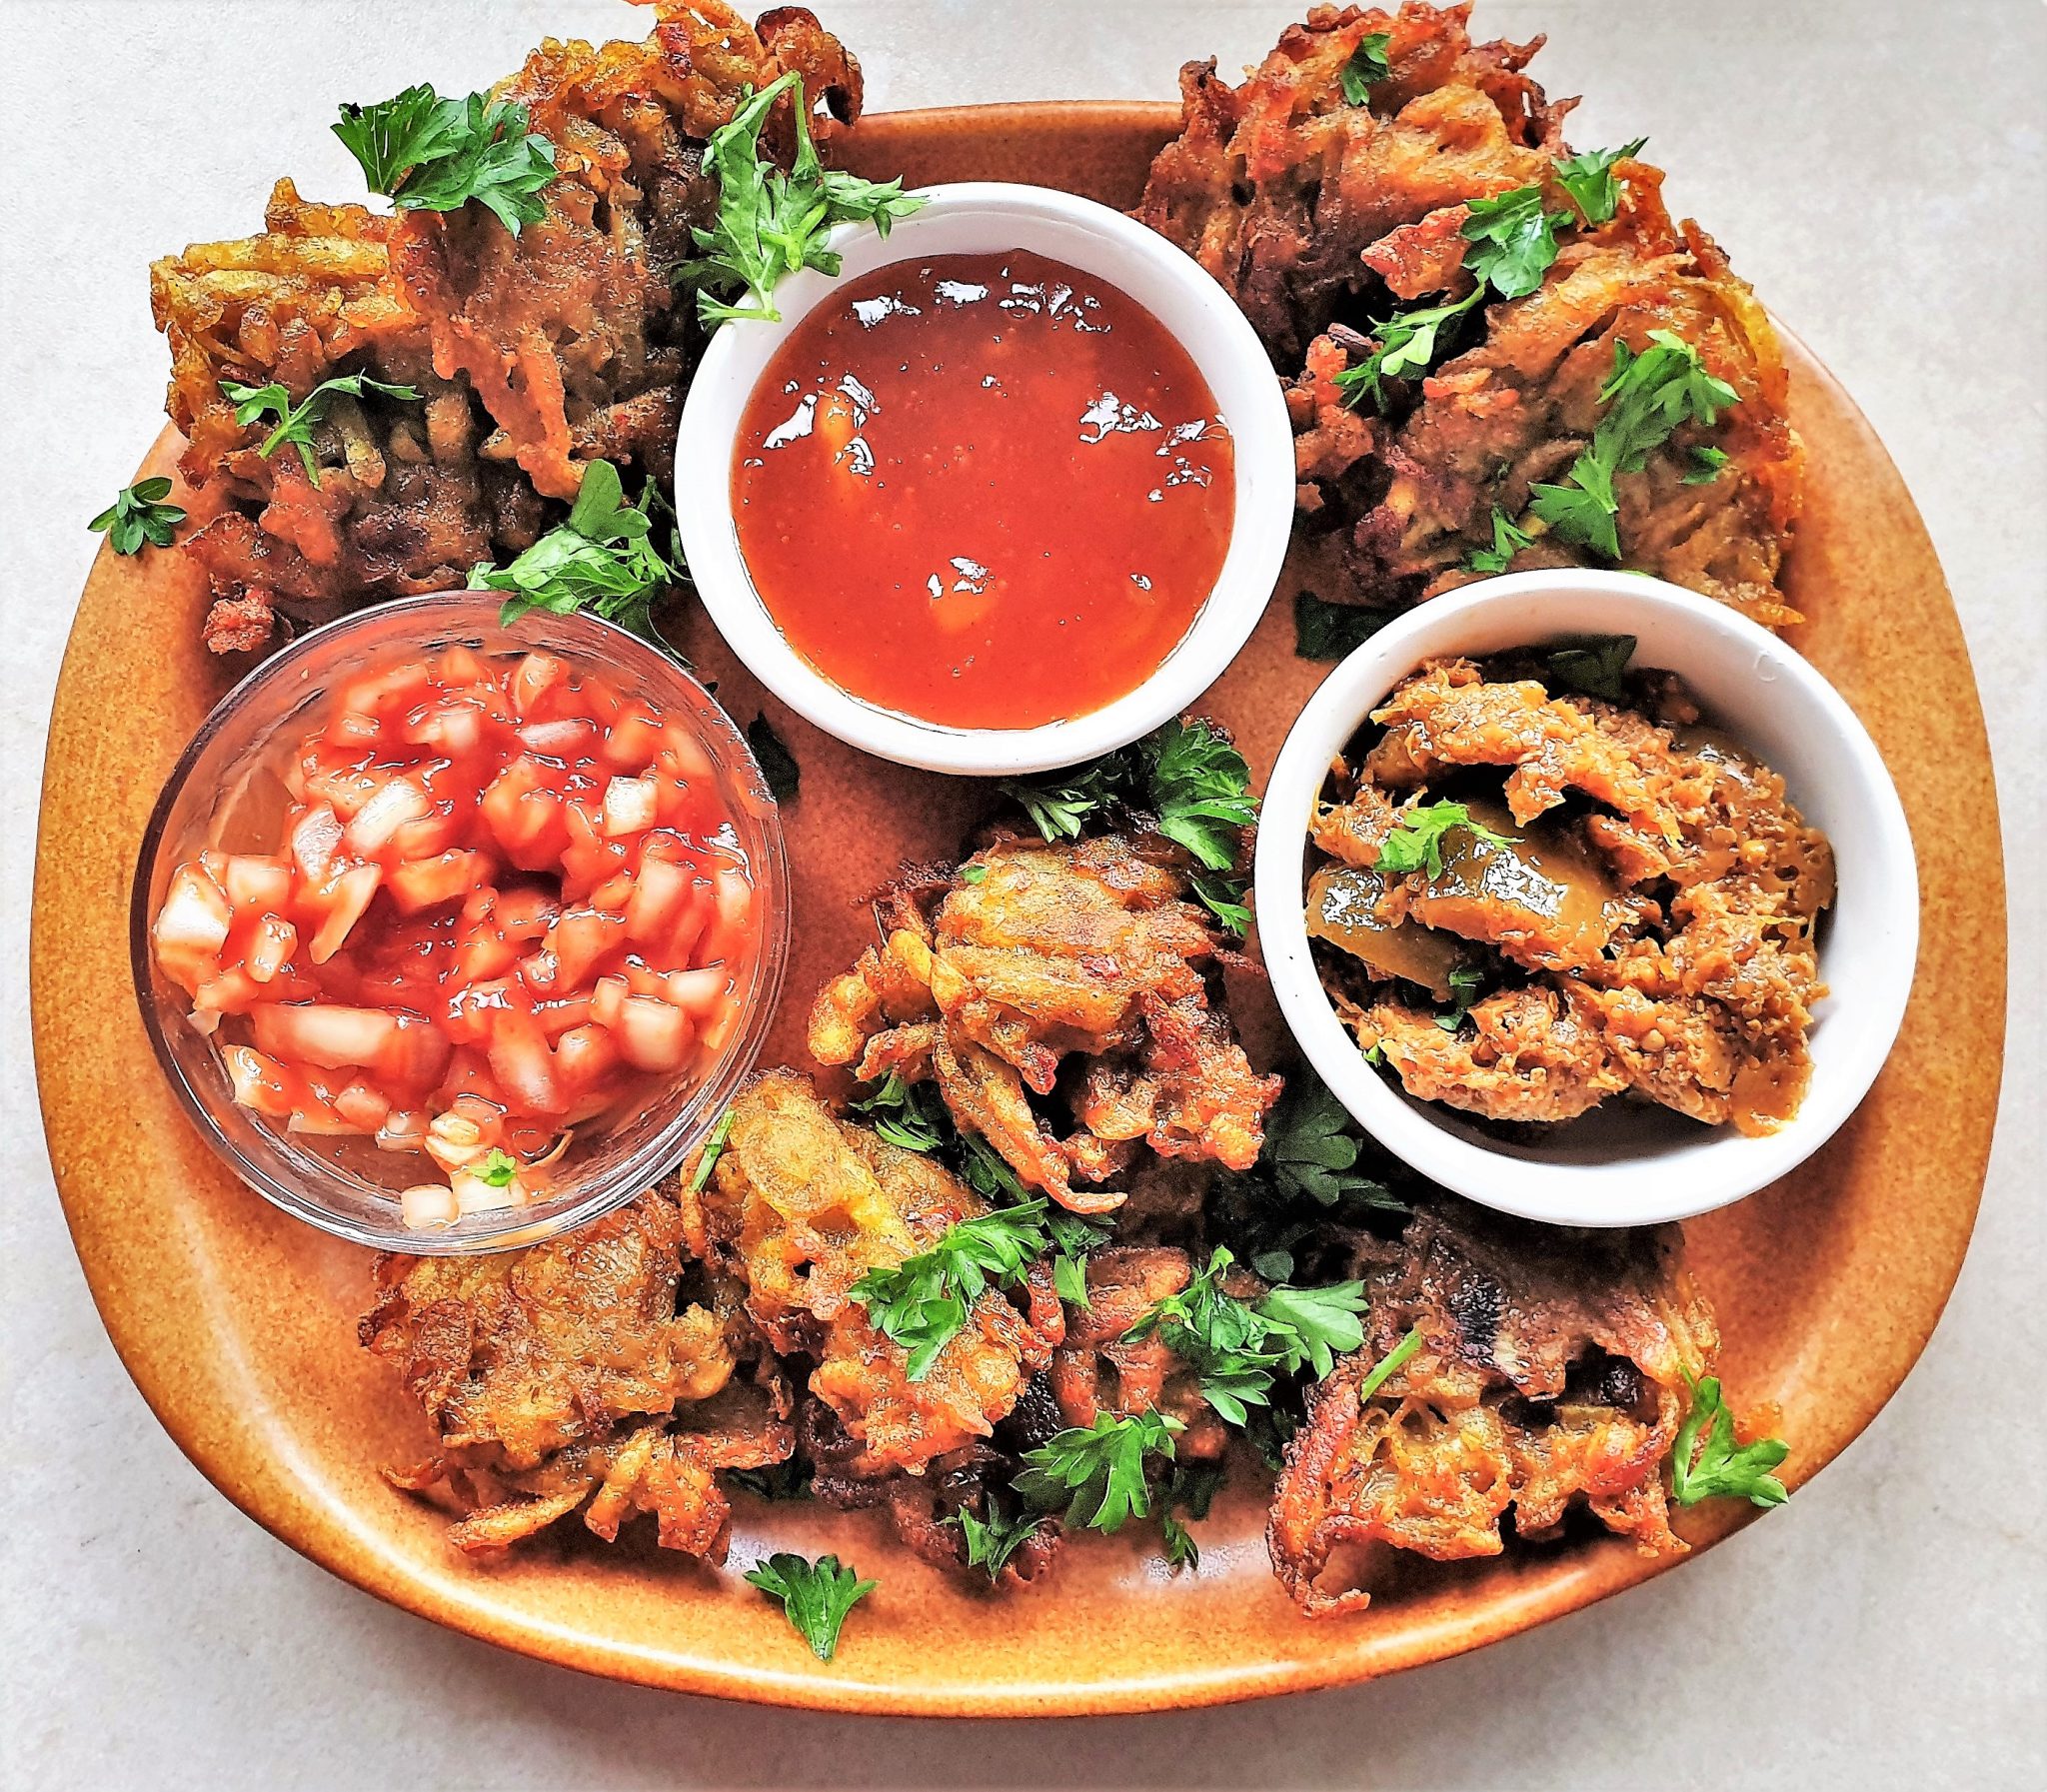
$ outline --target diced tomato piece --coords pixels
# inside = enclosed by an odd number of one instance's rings
[[[456,951],[457,974],[463,982],[473,984],[508,975],[518,966],[521,954],[518,944],[507,939],[494,928],[485,927],[473,932]]]
[[[628,906],[636,885],[635,876],[629,871],[622,871],[597,887],[590,895],[588,906],[622,914]]]
[[[622,1021],[623,1004],[629,992],[629,986],[623,976],[606,976],[597,980],[591,995],[591,1010],[594,1020],[605,1027],[616,1030]]]
[[[556,987],[563,992],[581,988],[589,981],[599,962],[624,942],[627,924],[623,915],[588,909],[572,909],[562,915],[548,935],[547,942],[557,961]]]
[[[681,1068],[688,1055],[693,1030],[690,1017],[679,1008],[654,996],[630,995],[624,1000],[621,1024],[615,1036],[623,1057],[636,1068],[650,1072],[670,1072]]]
[[[495,911],[496,924],[501,932],[512,939],[531,939],[541,937],[553,925],[561,910],[561,904],[541,890],[515,890],[499,895]]]
[[[340,709],[369,715],[412,707],[430,692],[433,684],[433,672],[425,663],[406,663],[387,672],[357,680],[345,687],[340,700]]]
[[[543,948],[520,959],[517,968],[520,979],[537,992],[551,995],[561,981],[558,962],[552,950]]]
[[[481,887],[490,871],[489,861],[478,851],[456,849],[421,862],[400,865],[390,872],[385,884],[400,911],[409,914],[459,899]]]
[[[426,817],[400,826],[392,835],[387,856],[399,860],[415,860],[431,858],[451,849],[463,830],[465,818],[459,815],[451,802],[436,802]]]
[[[690,896],[691,875],[682,868],[661,858],[644,858],[625,908],[627,931],[632,940],[647,945],[671,933]]]
[[[390,1097],[357,1078],[333,1096],[332,1104],[337,1115],[357,1130],[364,1133],[377,1133],[391,1111]]]
[[[394,1029],[373,1066],[384,1080],[405,1090],[423,1090],[436,1086],[447,1072],[453,1050],[451,1042],[437,1026],[419,1016],[394,1015]]]
[[[332,1068],[376,1065],[399,1031],[399,1017],[381,1010],[320,1003],[292,1004],[274,1003],[257,1004],[250,1012],[257,1049],[272,1057],[292,1059]]]
[[[157,958],[168,973],[190,991],[219,971],[219,955],[229,935],[233,915],[227,897],[201,865],[181,866],[173,875],[151,930]]]
[[[485,713],[475,701],[464,699],[436,705],[405,731],[405,739],[411,744],[436,748],[451,755],[464,756],[476,753],[483,741]]]
[[[444,649],[435,670],[441,683],[448,686],[456,686],[480,683],[487,677],[486,667],[475,651],[465,645],[458,643]]]
[[[510,1008],[494,1012],[488,1054],[491,1070],[514,1100],[530,1111],[557,1112],[565,1105],[556,1075],[553,1060],[544,1032],[532,1013]]]
[[[574,1088],[585,1091],[600,1082],[620,1062],[620,1051],[612,1033],[601,1025],[588,1024],[570,1027],[555,1042],[555,1061],[559,1073]]]
[[[591,1011],[591,996],[584,993],[540,1002],[536,1005],[535,1014],[550,1041],[558,1041],[562,1033],[587,1021]]]
[[[641,707],[633,706],[625,709],[613,724],[607,735],[601,751],[605,764],[620,772],[640,772],[650,766],[664,743],[661,724]]]
[[[724,964],[712,964],[700,968],[671,972],[663,979],[668,999],[704,1023],[727,998],[731,990],[730,978]]]
[[[270,993],[244,969],[231,967],[202,982],[194,994],[195,1008],[203,1012],[244,1013]]]
[[[375,865],[357,866],[336,880],[331,907],[309,944],[309,955],[315,964],[324,963],[341,946],[374,897],[383,880],[383,870]]]

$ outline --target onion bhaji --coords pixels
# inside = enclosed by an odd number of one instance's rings
[[[896,1072],[909,1082],[935,1081],[955,1119],[999,1150],[1024,1184],[1079,1212],[1104,1212],[1123,1203],[1125,1190],[1094,1187],[1134,1164],[1141,1150],[1247,1169],[1257,1160],[1264,1115],[1278,1097],[1279,1079],[1254,1072],[1209,981],[1224,947],[1206,913],[1191,900],[1176,849],[1152,836],[1113,834],[1070,844],[1005,839],[975,855],[964,878],[898,895],[881,905],[884,940],[820,993],[810,1024],[810,1050],[821,1063],[855,1065],[863,1080]],[[1075,1128],[1062,1140],[1031,1103],[1058,1093],[1066,1097]]]
[[[1285,377],[1294,422],[1303,569],[1321,597],[1381,609],[1400,609],[1475,578],[1468,557],[1493,546],[1493,513],[1528,524],[1529,487],[1562,478],[1591,438],[1619,342],[1639,353],[1654,330],[1674,331],[1738,397],[1710,437],[1727,458],[1712,481],[1686,483],[1704,434],[1686,423],[1642,469],[1615,482],[1623,563],[1717,598],[1773,628],[1798,620],[1777,580],[1801,501],[1801,448],[1784,415],[1787,376],[1768,316],[1696,223],[1673,224],[1660,198],[1661,171],[1633,157],[1616,163],[1617,206],[1610,220],[1588,225],[1557,178],[1569,101],[1550,101],[1524,70],[1542,42],[1473,44],[1464,7],[1408,4],[1396,12],[1318,5],[1238,87],[1219,80],[1212,60],[1182,70],[1183,132],[1158,154],[1135,216],[1197,257],[1243,307]],[[1449,304],[1471,293],[1461,233],[1469,202],[1532,186],[1572,221],[1539,288],[1522,298],[1489,300],[1442,329],[1457,348],[1416,383],[1388,380],[1388,415],[1375,417],[1335,380],[1368,353],[1377,327],[1405,306]],[[1515,569],[1602,563],[1533,523]],[[1388,73],[1352,105],[1342,79],[1363,38],[1383,33]]]
[[[611,460],[627,479],[670,480],[684,382],[698,349],[698,327],[671,274],[693,252],[690,231],[714,218],[718,184],[701,166],[704,141],[730,118],[743,93],[800,70],[808,103],[847,123],[858,115],[863,91],[858,63],[803,7],[775,8],[750,27],[722,0],[658,0],[656,29],[645,43],[546,42],[494,94],[528,108],[531,129],[552,141],[559,175],[545,189],[546,216],[515,236],[481,207],[377,215],[360,205],[310,203],[280,180],[257,237],[195,246],[152,267],[152,309],[172,351],[168,414],[189,441],[180,469],[194,488],[214,487],[224,507],[186,545],[206,569],[215,600],[206,639],[222,653],[264,646],[278,614],[319,621],[361,601],[460,586],[476,563],[513,558],[562,517],[589,460]],[[290,451],[260,457],[263,426],[238,424],[220,382],[282,383],[296,402],[333,376],[356,373],[418,390],[421,401],[338,396],[313,431],[317,482]],[[794,151],[787,101],[768,136],[785,157]]]
[[[1365,1606],[1372,1544],[1392,1545],[1442,1562],[1501,1552],[1506,1517],[1522,1542],[1557,1536],[1574,1504],[1652,1555],[1686,1548],[1670,1529],[1660,1468],[1688,1406],[1688,1380],[1711,1372],[1719,1341],[1710,1311],[1683,1270],[1678,1229],[1581,1232],[1508,1221],[1447,1199],[1416,1213],[1395,1249],[1365,1239],[1359,1265],[1369,1300],[1365,1345],[1308,1394],[1308,1420],[1289,1446],[1271,1514],[1267,1542],[1277,1577],[1305,1612],[1319,1616]],[[1363,1378],[1415,1327],[1421,1348],[1362,1400]]]
[[[688,1252],[678,1186],[671,1181],[572,1235],[517,1251],[479,1256],[379,1259],[377,1302],[360,1324],[363,1343],[394,1365],[440,1435],[440,1454],[394,1482],[417,1491],[444,1483],[467,1509],[450,1534],[465,1551],[501,1549],[580,1509],[588,1528],[609,1540],[635,1511],[656,1514],[661,1545],[722,1560],[730,1508],[714,1472],[777,1464],[793,1451],[792,1401],[778,1369],[741,1309],[734,1286],[711,1277],[705,1301],[683,1299]]]
[[[1310,883],[1310,930],[1332,950],[1362,961],[1374,987],[1356,993],[1336,969],[1347,1023],[1394,1070],[1409,1093],[1502,1121],[1563,1121],[1626,1089],[1701,1121],[1766,1134],[1794,1114],[1810,1078],[1811,1007],[1824,994],[1813,929],[1835,894],[1831,846],[1787,801],[1782,778],[1698,722],[1698,709],[1672,675],[1637,676],[1641,708],[1579,695],[1551,695],[1539,679],[1455,660],[1431,663],[1407,679],[1370,718],[1384,730],[1339,801],[1316,816],[1313,843],[1337,863]],[[1375,868],[1400,800],[1473,768],[1506,769],[1503,812],[1456,786],[1475,816],[1514,833],[1496,844],[1465,835],[1448,849],[1442,876],[1382,877]],[[1437,952],[1459,952],[1458,939],[1485,944],[1536,982],[1500,988],[1471,1005],[1468,1025],[1446,1029],[1435,1012],[1395,993],[1402,983],[1428,983]]]

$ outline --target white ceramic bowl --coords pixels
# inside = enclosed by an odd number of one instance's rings
[[[1914,852],[1898,797],[1872,741],[1842,699],[1798,653],[1731,609],[1663,582],[1626,574],[1561,570],[1502,576],[1429,601],[1374,635],[1333,671],[1289,732],[1264,798],[1254,871],[1258,935],[1277,998],[1304,1055],[1369,1134],[1418,1171],[1475,1201],[1532,1219],[1589,1226],[1641,1224],[1690,1216],[1733,1201],[1785,1175],[1845,1122],[1875,1078],[1899,1028],[1912,981],[1919,929]],[[1308,826],[1331,760],[1390,691],[1424,661],[1450,655],[1480,656],[1572,635],[1634,635],[1635,665],[1678,672],[1709,716],[1786,780],[1788,798],[1831,839],[1838,867],[1838,898],[1820,927],[1821,968],[1832,992],[1815,1006],[1812,1080],[1797,1115],[1772,1136],[1744,1137],[1730,1127],[1706,1128],[1649,1105],[1612,1100],[1536,1143],[1505,1143],[1454,1109],[1409,1098],[1392,1078],[1368,1065],[1321,990],[1302,914]]]
[[[735,653],[770,691],[817,726],[869,753],[907,765],[956,774],[1024,774],[1077,763],[1135,740],[1186,708],[1220,675],[1249,637],[1271,596],[1286,549],[1294,505],[1291,435],[1279,382],[1246,319],[1204,269],[1157,234],[1094,202],[1044,188],[997,183],[966,183],[922,189],[929,203],[883,238],[869,226],[841,226],[830,243],[845,259],[838,279],[808,269],[784,280],[774,292],[781,323],[744,320],[720,326],[692,383],[680,430],[676,485],[681,540],[705,608]],[[1021,250],[1060,261],[1107,281],[1141,305],[1183,346],[1205,379],[1234,440],[1234,529],[1216,585],[1178,646],[1142,685],[1099,711],[1033,728],[975,730],[939,726],[864,702],[823,677],[790,647],[754,587],[740,551],[731,507],[732,455],[745,407],[767,365],[798,322],[849,278],[920,256]]]

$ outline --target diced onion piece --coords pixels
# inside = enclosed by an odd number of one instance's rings
[[[380,1078],[405,1090],[425,1090],[437,1086],[447,1069],[453,1049],[450,1039],[433,1023],[412,1014],[393,1015],[393,1030],[374,1066]]]
[[[218,970],[218,954],[228,938],[232,917],[228,899],[200,866],[181,866],[171,879],[164,902],[153,924],[152,934],[157,956],[167,972],[191,990]]]
[[[245,969],[229,968],[201,983],[194,996],[195,1006],[200,1009],[229,1013],[243,1013],[264,996],[263,987]]]
[[[357,1134],[361,1129],[348,1122],[327,1104],[315,1101],[308,1105],[294,1108],[286,1120],[286,1131],[317,1136],[345,1136]]]
[[[566,758],[578,754],[595,743],[596,731],[594,725],[582,718],[568,718],[548,722],[527,724],[517,731],[521,742],[529,752],[552,758]]]
[[[387,1095],[358,1079],[349,1083],[331,1099],[335,1112],[352,1126],[364,1133],[379,1133],[391,1109],[391,1101]]]
[[[482,741],[484,715],[472,701],[454,701],[436,707],[406,730],[406,739],[413,744],[435,747],[451,755],[460,756],[476,752]]]
[[[690,894],[691,876],[684,868],[662,859],[644,859],[625,910],[628,935],[636,942],[652,943],[671,931]]]
[[[606,976],[598,979],[592,990],[591,1005],[592,1018],[599,1024],[615,1030],[622,1023],[623,1004],[630,988],[625,978],[620,976]]]
[[[525,1203],[528,1197],[525,1187],[517,1175],[502,1186],[495,1185],[469,1169],[458,1169],[451,1176],[452,1192],[459,1212],[463,1214],[514,1207]]]
[[[400,1195],[401,1216],[404,1224],[413,1228],[422,1228],[454,1222],[459,1216],[460,1210],[454,1188],[436,1183],[422,1183],[406,1188]]]
[[[547,937],[547,948],[554,954],[557,964],[556,987],[564,992],[584,987],[599,963],[624,941],[628,925],[623,915],[586,908],[570,909],[559,918]]]
[[[423,1110],[392,1108],[377,1132],[376,1141],[378,1148],[388,1151],[419,1151],[425,1146],[428,1130],[428,1116]]]
[[[728,997],[730,979],[723,963],[715,963],[690,970],[669,972],[663,980],[670,1000],[702,1022],[708,1019]]]
[[[222,1017],[219,1010],[194,1007],[188,1014],[188,1023],[203,1036],[211,1037],[218,1030]]]
[[[522,719],[531,714],[542,696],[563,680],[569,669],[558,657],[534,651],[525,656],[509,681],[508,692],[514,713]]]
[[[433,808],[424,790],[407,777],[397,777],[383,784],[347,825],[343,838],[351,852],[359,856],[373,854],[385,846],[401,826],[426,819]]]
[[[686,782],[710,784],[715,780],[715,771],[707,749],[702,742],[683,725],[671,722],[663,732],[663,745],[675,756],[679,772]]]
[[[514,1100],[530,1111],[556,1113],[565,1106],[556,1076],[552,1056],[542,1029],[532,1015],[515,1008],[494,1012],[488,1054],[491,1069]]]
[[[613,777],[607,786],[604,799],[604,825],[606,834],[614,838],[645,832],[657,822],[660,792],[657,782],[651,778]]]
[[[342,840],[342,824],[332,808],[324,803],[307,811],[292,828],[290,840],[291,852],[303,879],[310,884],[321,884],[326,880],[334,855]]]
[[[298,944],[297,930],[291,923],[275,913],[265,913],[257,923],[244,954],[243,965],[249,977],[260,983],[269,983],[290,960]]]
[[[458,643],[443,649],[436,669],[440,682],[445,685],[475,684],[486,678],[486,667],[473,649]]]
[[[572,1027],[561,1034],[555,1045],[556,1066],[562,1077],[578,1088],[588,1088],[610,1072],[620,1060],[620,1049],[611,1032],[601,1025],[585,1024]]]
[[[398,1017],[384,1010],[319,1003],[263,1003],[250,1010],[257,1049],[274,1057],[292,1059],[332,1068],[374,1065],[398,1032]]]
[[[287,905],[291,893],[291,871],[288,865],[274,858],[250,855],[230,855],[224,861],[222,884],[229,900],[239,909],[275,912]]]
[[[621,772],[643,770],[650,765],[664,742],[660,726],[640,708],[631,708],[620,716],[609,731],[601,750],[602,757],[608,765]]]
[[[341,946],[379,889],[383,876],[382,869],[374,864],[355,867],[341,876],[335,883],[332,904],[309,946],[309,955],[315,964],[325,963]]]
[[[238,1103],[274,1118],[284,1118],[290,1112],[290,1100],[283,1090],[283,1070],[273,1059],[247,1047],[230,1045],[223,1049],[222,1058],[229,1075],[235,1099]]]
[[[488,863],[482,854],[472,850],[453,849],[432,858],[398,866],[388,874],[387,885],[393,899],[402,912],[409,914],[461,898],[480,887],[488,873]]]
[[[633,995],[625,998],[617,1040],[623,1055],[635,1068],[650,1072],[671,1072],[681,1068],[687,1058],[693,1030],[689,1016],[677,1007],[656,997]]]

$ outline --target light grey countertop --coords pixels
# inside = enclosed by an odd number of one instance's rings
[[[59,1212],[35,1110],[24,990],[31,838],[50,693],[95,539],[83,532],[157,431],[167,361],[148,320],[146,261],[187,241],[246,234],[279,173],[317,197],[355,195],[361,181],[326,128],[337,100],[378,98],[420,78],[462,92],[509,70],[542,35],[637,36],[647,20],[611,0],[0,0],[5,514],[0,703],[0,902],[7,946],[0,956],[0,1305],[7,1418],[0,1784],[284,1789],[836,1784],[1552,1787],[1876,1786],[1997,1788],[2046,1783],[2041,1384],[2047,1359],[2039,1159],[2043,566],[2047,21],[2038,2],[1479,0],[1483,35],[1552,35],[1536,71],[1553,93],[1585,93],[1571,135],[1587,145],[1648,133],[1675,209],[1700,216],[1771,305],[1846,383],[1889,446],[1930,525],[1966,626],[1999,760],[2018,965],[2004,1117],[1977,1233],[1952,1303],[1920,1366],[1862,1439],[1788,1505],[1708,1557],[1605,1605],[1474,1655],[1366,1688],[1175,1716],[975,1725],[844,1719],[730,1706],[612,1685],[510,1656],[385,1607],[306,1563],[241,1516],[193,1471],[142,1405],[101,1331]],[[819,9],[866,63],[871,108],[1050,97],[1170,97],[1178,62],[1214,52],[1227,70],[1259,56],[1298,8],[1268,0],[820,0]]]

